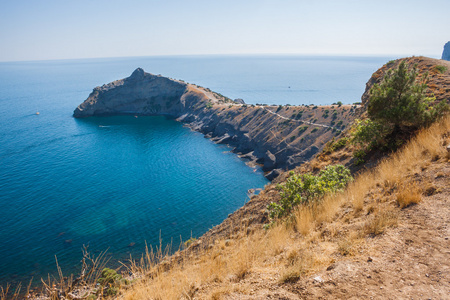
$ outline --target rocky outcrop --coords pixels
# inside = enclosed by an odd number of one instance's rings
[[[192,129],[203,133],[214,142],[227,144],[233,147],[233,151],[242,157],[251,161],[251,165],[260,164],[271,180],[280,174],[280,170],[291,169],[309,160],[317,153],[353,119],[354,113],[353,107],[347,106],[337,107],[287,106],[283,107],[239,104],[232,100],[210,90],[185,82],[147,73],[138,67],[128,78],[115,81],[95,88],[86,100],[75,109],[74,117],[104,116],[121,114],[144,115],[166,115],[176,119]],[[334,109],[333,117],[329,117],[325,110]],[[339,123],[339,128],[332,126]]]
[[[444,47],[441,59],[444,60],[450,61],[450,41],[448,42],[444,45]]]
[[[182,114],[189,105],[194,101],[207,101],[202,95],[198,95],[189,89],[186,83],[147,73],[142,69],[138,68],[127,78],[115,81],[100,87],[96,87],[86,100],[75,109],[74,114],[75,117],[86,117],[96,115],[132,114],[147,115],[168,115],[176,117]]]

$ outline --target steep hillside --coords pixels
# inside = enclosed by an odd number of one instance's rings
[[[445,299],[450,287],[449,260],[450,182],[450,156],[446,148],[450,143],[450,117],[422,132],[398,153],[386,159],[377,168],[359,174],[343,193],[326,198],[318,206],[300,206],[289,224],[280,224],[268,230],[255,227],[249,230],[244,215],[233,231],[215,233],[214,237],[206,235],[194,243],[185,251],[180,252],[161,264],[149,267],[144,273],[153,274],[124,292],[122,299],[347,299],[394,298]],[[278,192],[272,184],[263,193],[262,197],[274,197]],[[141,269],[135,268],[133,272],[139,273]]]

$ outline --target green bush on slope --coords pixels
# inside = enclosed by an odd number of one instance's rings
[[[353,133],[353,142],[359,146],[359,151],[367,152],[375,148],[391,150],[397,149],[403,143],[403,137],[407,137],[418,129],[429,125],[442,116],[449,108],[445,100],[433,106],[436,97],[427,97],[427,87],[428,73],[419,78],[416,66],[410,68],[403,60],[396,69],[387,72],[380,84],[375,84],[370,91],[370,97],[368,103],[367,113],[369,118],[355,123]]]
[[[349,169],[341,165],[337,165],[333,166],[328,166],[316,176],[310,173],[304,174],[295,174],[291,171],[291,176],[287,179],[285,183],[278,186],[280,192],[281,200],[277,203],[271,202],[266,209],[268,209],[270,218],[279,218],[290,215],[294,207],[302,203],[308,203],[320,200],[325,194],[341,191],[353,178],[351,177]]]

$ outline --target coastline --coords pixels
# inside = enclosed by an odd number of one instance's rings
[[[74,112],[74,117],[104,116],[125,114],[139,116],[164,115],[175,119],[196,132],[200,132],[215,143],[228,145],[233,148],[232,152],[254,164],[261,165],[267,179],[272,180],[283,171],[292,169],[309,160],[323,149],[327,142],[338,136],[359,113],[359,105],[304,106],[281,105],[277,106],[241,104],[201,86],[147,73],[139,67],[129,77],[95,88],[89,96]]]

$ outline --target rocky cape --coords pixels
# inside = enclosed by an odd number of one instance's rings
[[[288,106],[246,105],[240,99],[234,101],[208,89],[186,82],[144,72],[140,67],[127,78],[115,81],[95,88],[86,100],[76,108],[73,115],[77,118],[95,116],[122,115],[126,114],[143,116],[162,115],[174,118],[192,129],[200,132],[217,143],[224,143],[233,147],[233,151],[252,164],[260,164],[266,173],[266,177],[271,180],[278,176],[281,171],[293,168],[309,160],[324,147],[326,143],[336,136],[355,118],[356,106]]]

